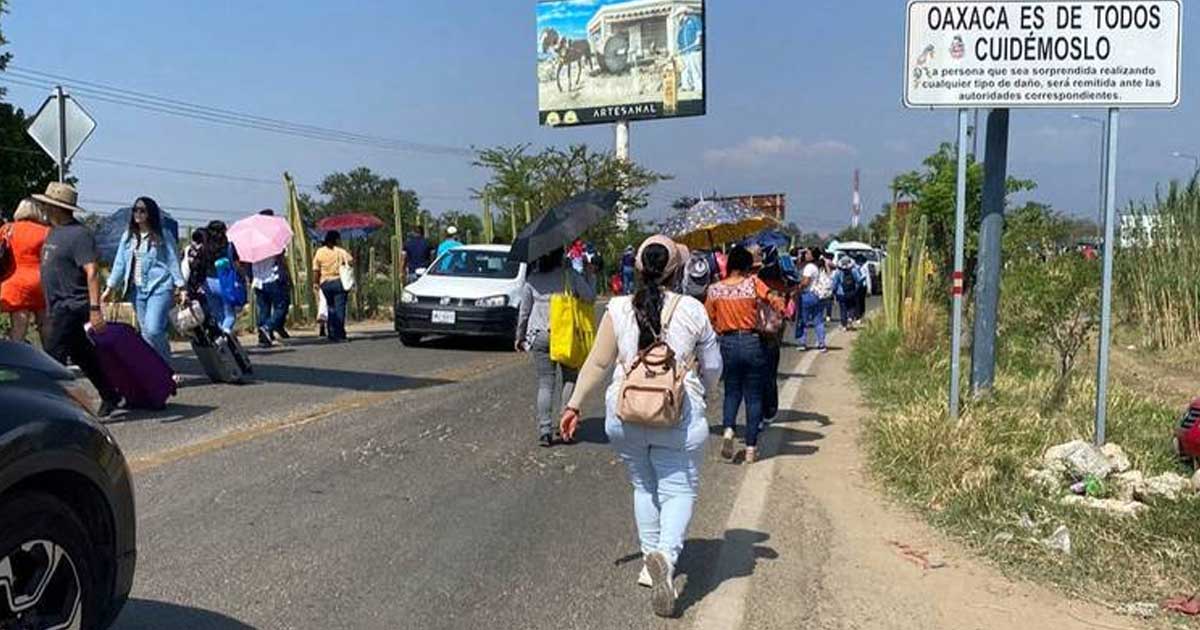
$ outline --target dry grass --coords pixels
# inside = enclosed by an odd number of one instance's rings
[[[1200,500],[1158,504],[1139,519],[1126,520],[1060,505],[1033,488],[1022,473],[1051,445],[1091,436],[1094,382],[1077,377],[1067,390],[1060,411],[1046,412],[1043,404],[1055,381],[1052,367],[1033,364],[1001,366],[993,398],[969,405],[959,428],[949,422],[945,390],[949,372],[947,348],[931,344],[918,353],[904,347],[898,334],[874,325],[862,333],[854,350],[853,367],[876,413],[868,423],[867,441],[876,473],[893,489],[928,515],[932,522],[964,540],[1008,570],[1054,584],[1073,594],[1105,602],[1159,601],[1169,596],[1200,589]],[[1109,425],[1110,440],[1125,447],[1136,467],[1150,474],[1178,469],[1168,443],[1176,412],[1118,384],[1114,392]],[[1061,524],[1069,527],[1074,551],[1068,556],[1048,549],[1038,542]],[[1036,524],[1030,531],[1019,526],[1025,515]],[[1009,543],[994,542],[1001,532],[1014,536]],[[1033,351],[1012,356],[1037,356]]]

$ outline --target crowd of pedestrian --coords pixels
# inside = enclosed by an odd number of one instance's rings
[[[721,456],[737,462],[737,418],[744,411],[742,462],[752,464],[759,459],[758,444],[762,431],[775,421],[780,409],[778,379],[785,329],[793,321],[800,350],[828,351],[824,326],[836,301],[843,327],[849,329],[861,316],[866,273],[848,255],[838,259],[817,248],[782,252],[777,247],[752,244],[693,252],[660,234],[622,252],[608,280],[614,296],[607,304],[585,362],[579,370],[555,361],[551,340],[563,337],[552,328],[571,321],[555,317],[554,297],[569,294],[591,301],[596,296],[590,274],[605,267],[573,262],[589,260],[578,242],[534,261],[524,286],[515,346],[530,354],[536,385],[534,421],[540,446],[552,446],[555,427],[563,443],[573,442],[582,423],[581,408],[586,398],[606,383],[604,432],[611,447],[623,463],[634,494],[634,516],[644,562],[637,583],[651,588],[652,609],[661,616],[673,615],[676,594],[673,577],[699,490],[704,448],[708,438],[707,399],[723,381]],[[549,421],[556,406],[562,410],[557,428]]]

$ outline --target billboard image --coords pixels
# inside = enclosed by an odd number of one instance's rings
[[[537,7],[537,80],[540,124],[551,126],[566,126],[701,115],[705,114],[705,29],[704,0],[539,0]]]

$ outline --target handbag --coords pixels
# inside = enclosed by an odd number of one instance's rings
[[[665,313],[661,328],[653,343],[639,351],[632,363],[625,369],[625,377],[618,394],[617,415],[621,422],[658,428],[669,428],[678,425],[681,419],[685,392],[684,378],[691,369],[691,360],[681,363],[672,348],[664,340],[665,332],[682,297],[677,294]]]
[[[564,272],[564,292],[551,295],[550,301],[550,360],[573,370],[581,369],[594,343],[596,330],[594,316],[594,305],[574,294],[570,289],[569,276]]]
[[[354,267],[343,256],[339,268],[339,279],[342,285],[343,290],[347,292],[352,291],[356,284],[356,279]]]
[[[16,272],[16,263],[11,244],[12,223],[0,226],[0,283],[7,280]]]
[[[783,328],[783,315],[768,302],[764,300],[758,300],[756,307],[756,331],[761,336],[765,338],[778,338]]]
[[[187,335],[201,325],[205,318],[205,313],[199,301],[194,300],[190,300],[184,304],[177,306],[171,309],[169,316],[174,328],[182,335]]]

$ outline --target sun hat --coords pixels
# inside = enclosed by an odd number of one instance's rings
[[[452,225],[452,226],[447,227],[446,230],[447,235],[451,236],[455,236],[458,232],[457,227]]]
[[[84,212],[84,210],[76,205],[78,202],[78,194],[75,188],[68,184],[57,182],[51,182],[47,187],[45,194],[35,194],[31,197],[40,202],[52,205],[56,207],[74,212]]]
[[[660,234],[647,238],[638,249],[635,264],[639,272],[643,270],[643,255],[648,247],[654,245],[660,245],[666,248],[669,254],[668,260],[662,276],[670,277],[681,267],[690,256],[690,252],[686,246],[677,243],[668,237]]]
[[[849,269],[853,267],[855,263],[853,259],[849,256],[842,256],[838,261],[838,267],[842,269]]]

